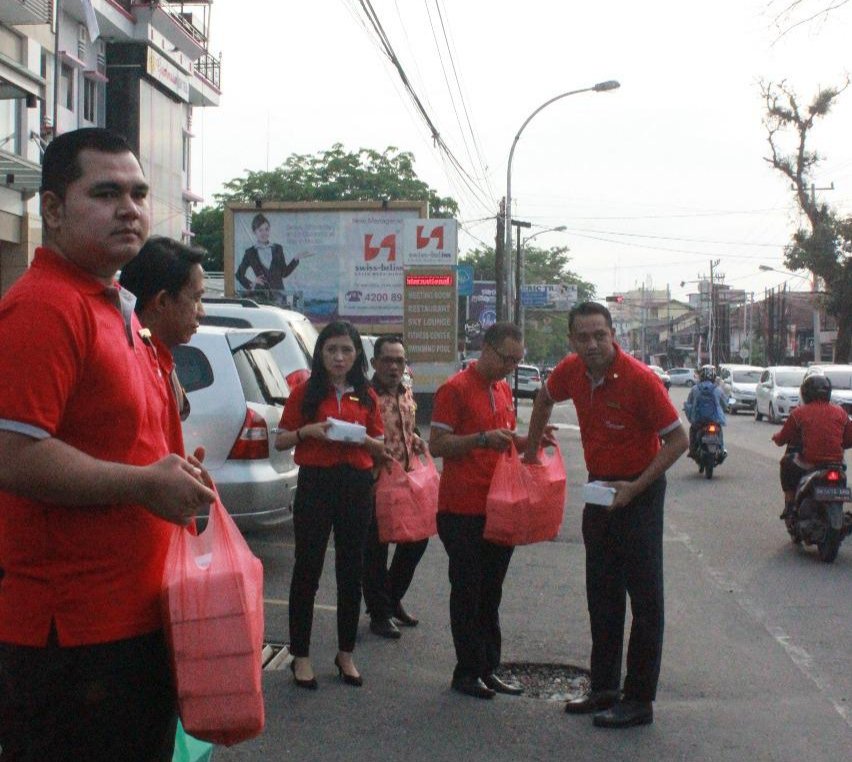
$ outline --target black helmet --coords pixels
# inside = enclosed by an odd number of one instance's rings
[[[802,383],[800,390],[801,399],[806,404],[819,400],[830,401],[832,388],[830,379],[823,375],[815,374],[806,377]]]
[[[710,365],[703,365],[699,370],[699,381],[707,381],[714,382],[716,378],[716,372],[714,366]]]

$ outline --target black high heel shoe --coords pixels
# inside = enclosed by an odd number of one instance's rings
[[[293,674],[294,680],[297,687],[305,689],[316,690],[318,687],[318,683],[315,677],[307,679],[301,679],[296,676],[295,659],[290,662],[290,668]]]
[[[345,684],[356,687],[361,687],[363,684],[363,676],[347,674],[341,665],[337,655],[334,660],[334,665],[337,667],[339,676]]]

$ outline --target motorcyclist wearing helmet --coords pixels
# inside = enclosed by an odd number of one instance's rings
[[[690,447],[689,456],[697,460],[697,436],[704,424],[714,422],[722,426],[726,425],[726,418],[724,412],[724,407],[726,400],[723,390],[716,382],[716,371],[712,365],[704,365],[699,370],[699,383],[693,386],[684,405],[684,410],[690,423]],[[719,435],[722,445],[723,458],[728,453],[724,450],[723,433],[720,427]],[[712,404],[709,403],[712,396]]]
[[[829,464],[843,462],[843,450],[852,446],[852,420],[841,406],[830,403],[832,389],[830,379],[823,375],[815,373],[805,377],[800,388],[800,398],[803,404],[794,408],[784,425],[772,438],[777,446],[788,445],[788,449],[780,463],[780,479],[785,498],[785,510],[781,517],[785,517],[791,509],[800,478],[807,472]]]

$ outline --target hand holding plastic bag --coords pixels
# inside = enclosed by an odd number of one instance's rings
[[[166,559],[162,599],[166,634],[170,646],[178,696],[179,713],[186,732],[199,739],[223,745],[231,745],[258,735],[264,727],[264,708],[261,684],[261,653],[264,628],[263,609],[263,571],[261,562],[254,556],[217,495],[205,531],[196,536],[184,529],[175,532]]]
[[[566,477],[561,452],[556,444],[553,455],[549,455],[543,450],[539,450],[538,463],[530,464],[522,462],[514,445],[499,457],[492,479],[486,503],[486,521],[483,538],[493,543],[508,546],[515,546],[551,540],[557,536],[562,523],[566,493]]]
[[[380,542],[413,542],[429,538],[437,533],[436,520],[438,497],[439,475],[430,454],[424,453],[425,463],[416,457],[411,460],[412,471],[406,472],[398,461],[392,460],[389,469],[382,468],[376,487],[376,516]]]

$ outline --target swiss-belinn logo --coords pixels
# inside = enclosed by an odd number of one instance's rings
[[[365,234],[364,239],[364,261],[370,261],[376,258],[383,249],[387,250],[387,261],[396,261],[396,233],[386,235],[378,246],[373,246],[373,234]]]
[[[443,250],[444,246],[444,225],[438,225],[432,229],[431,233],[425,236],[423,234],[425,225],[418,225],[416,231],[416,243],[417,249],[421,249],[425,248],[429,245],[430,241],[434,241],[438,250]]]

